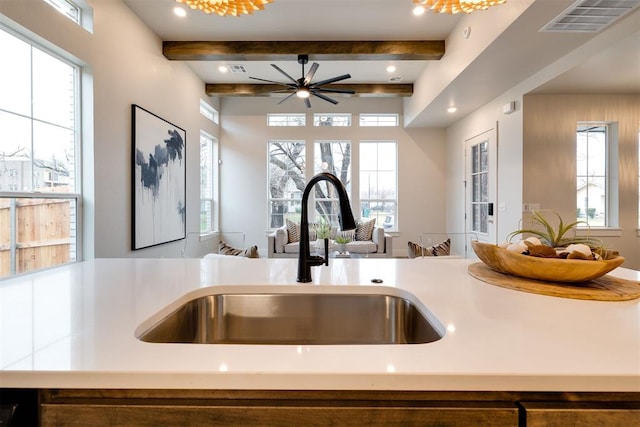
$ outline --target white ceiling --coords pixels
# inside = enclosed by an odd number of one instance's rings
[[[460,103],[458,117],[490,101],[505,91],[543,69],[566,58],[555,74],[550,71],[548,80],[533,90],[537,92],[589,92],[640,93],[640,23],[640,7],[622,19],[618,23],[631,21],[636,30],[615,32],[617,23],[600,32],[614,33],[603,42],[588,44],[597,34],[542,33],[537,31],[572,4],[575,0],[508,0],[506,4],[468,15],[441,15],[428,12],[418,18],[412,14],[413,4],[411,0],[277,0],[252,15],[237,17],[221,17],[182,7],[189,12],[182,19],[174,15],[175,0],[123,0],[162,40],[279,41],[330,40],[446,40],[447,50],[442,62],[454,57],[455,52],[449,50],[465,27],[471,27],[470,39],[482,37],[491,30],[491,13],[500,13],[512,20],[502,33],[485,44],[463,68],[453,69],[451,78],[436,88],[434,97],[415,118],[411,126],[445,126],[457,118],[443,112],[453,98]],[[390,77],[401,77],[400,83],[413,83],[430,70],[429,61],[395,61],[396,71],[390,75],[385,70],[390,61],[318,61],[320,66],[315,76],[316,81],[347,73],[353,77],[343,83],[388,83]],[[226,61],[188,61],[190,68],[207,83],[256,83],[249,76],[279,81],[283,78],[267,61],[231,61],[246,66],[247,74],[220,73],[217,67]],[[279,66],[294,77],[300,77],[301,67],[293,56],[289,62],[277,62]]]

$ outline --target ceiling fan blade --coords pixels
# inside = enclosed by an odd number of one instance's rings
[[[327,88],[314,88],[313,90],[318,92],[331,93],[356,94],[355,93],[355,91],[350,89]]]
[[[284,98],[276,104],[281,104],[289,99],[296,94],[295,93],[294,91],[293,93],[292,93]]]
[[[314,62],[304,78],[304,85],[307,86],[310,84],[319,66],[319,64]]]
[[[334,77],[329,79],[314,83],[314,84],[310,85],[311,88],[316,88],[323,85],[343,80],[351,78],[351,74],[345,74],[343,75]]]
[[[322,99],[335,105],[339,102],[331,98],[320,93],[318,93],[314,91],[312,91],[311,94]]]
[[[248,77],[251,79],[257,80],[282,86],[286,86],[289,87],[294,88],[297,86],[289,83],[285,83],[269,80],[264,79],[260,78],[252,77]]]
[[[311,104],[309,98],[305,98],[304,101],[307,108],[311,108]]]
[[[271,66],[277,70],[286,77],[290,80],[295,84],[297,85],[297,81],[287,73],[280,68],[276,65],[275,64],[271,64]]]

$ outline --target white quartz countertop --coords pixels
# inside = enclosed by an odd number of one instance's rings
[[[640,391],[640,300],[616,302],[585,301],[531,294],[497,287],[472,278],[466,267],[476,261],[457,259],[332,259],[329,267],[313,267],[313,284],[297,284],[297,259],[247,259],[230,257],[207,259],[96,259],[0,282],[0,387],[64,388],[275,389],[587,391]],[[349,291],[348,286],[385,286],[410,292],[434,314],[448,332],[441,340],[427,344],[395,345],[304,345],[162,344],[141,342],[133,332],[153,315],[190,292],[203,293],[203,288],[233,288],[248,285],[286,290]],[[621,267],[611,274],[638,282],[639,273]],[[373,278],[383,279],[382,285],[371,284]]]

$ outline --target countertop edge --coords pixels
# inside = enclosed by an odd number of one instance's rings
[[[134,373],[130,372],[114,373],[46,372],[5,371],[0,373],[1,388],[22,388],[45,389],[53,388],[72,389],[178,389],[211,390],[221,389],[232,390],[354,390],[373,391],[377,390],[410,391],[509,391],[532,392],[625,392],[640,393],[640,376],[606,376],[588,375],[584,376],[562,375],[442,375],[434,374],[420,375],[395,373],[389,374],[271,373],[226,374],[222,373],[209,374],[175,373]]]

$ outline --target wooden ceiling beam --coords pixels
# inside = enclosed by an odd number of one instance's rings
[[[326,94],[332,97],[337,96],[378,97],[410,97],[413,93],[413,84],[339,84],[337,85],[327,85],[322,88],[326,88],[349,89],[355,91],[355,95],[334,94],[332,93]],[[283,86],[267,84],[209,84],[204,85],[207,96],[234,96],[238,97],[273,96],[284,96],[284,93],[273,93],[273,91],[282,90]]]
[[[163,41],[163,55],[170,60],[211,61],[216,60],[245,61],[296,60],[298,54],[308,54],[310,61],[318,60],[437,60],[441,59],[445,52],[445,41],[399,40],[401,41]]]

